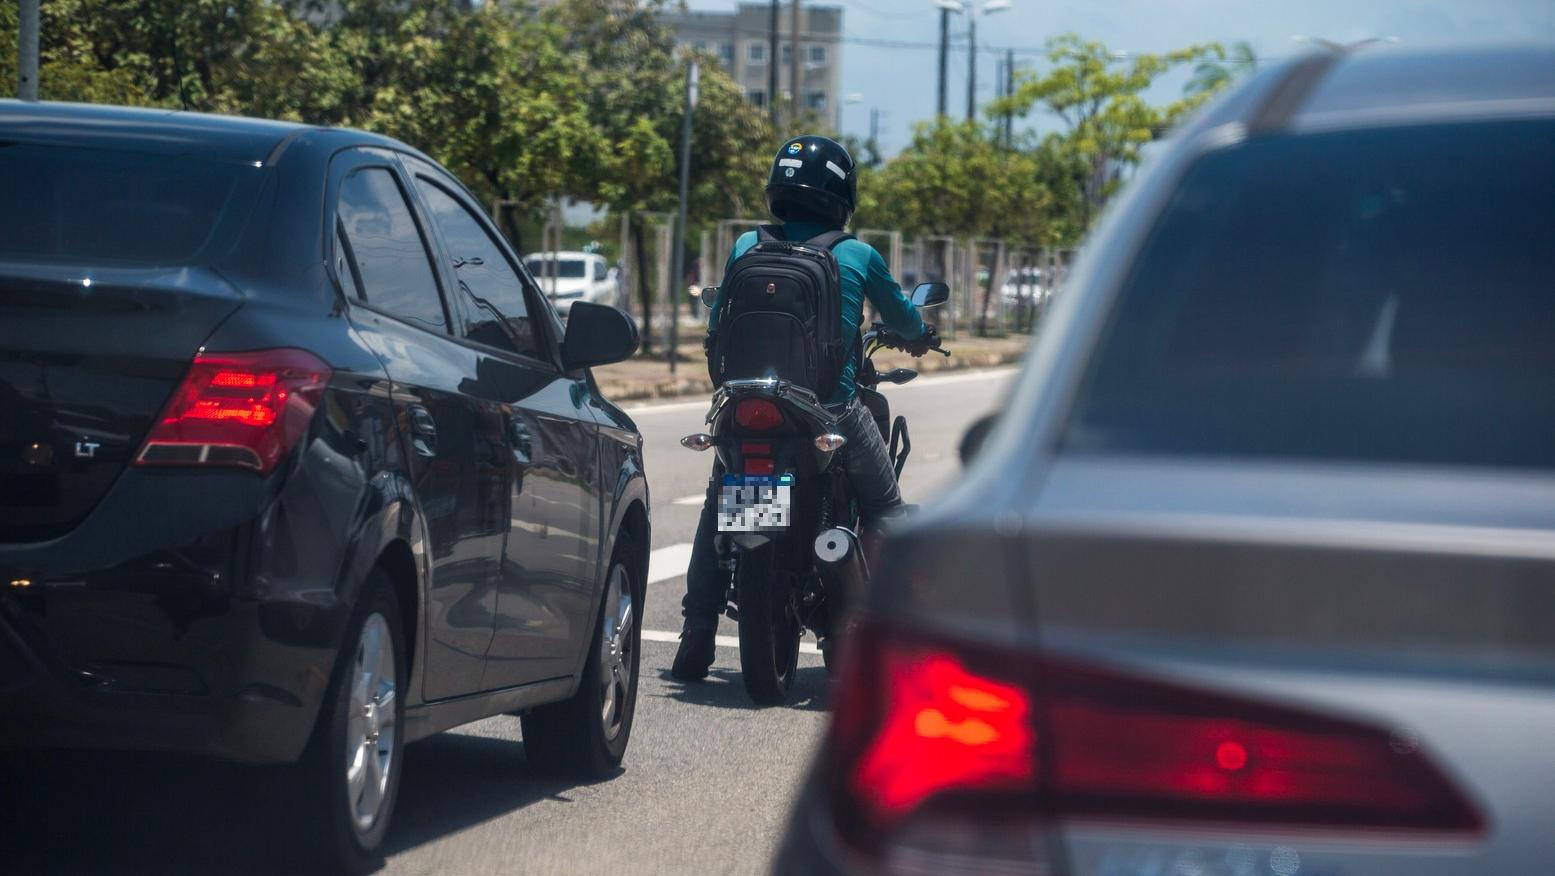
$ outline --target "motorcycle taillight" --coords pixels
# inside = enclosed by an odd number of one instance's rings
[[[783,422],[782,412],[774,402],[763,398],[750,398],[738,402],[735,411],[735,421],[740,427],[753,431],[766,431],[775,428]]]

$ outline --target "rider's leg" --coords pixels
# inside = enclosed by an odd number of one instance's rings
[[[726,604],[726,581],[719,566],[715,543],[718,490],[723,474],[721,466],[715,463],[693,543],[693,550],[686,577],[687,591],[682,603],[683,627],[680,644],[672,669],[672,676],[683,681],[705,678],[715,656],[715,637],[719,617]]]
[[[839,428],[847,441],[843,453],[851,488],[859,506],[861,522],[867,524],[899,507],[902,503],[894,467],[887,445],[870,413],[859,400],[855,399],[848,404],[839,422]]]

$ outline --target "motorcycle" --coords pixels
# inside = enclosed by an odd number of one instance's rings
[[[827,669],[831,669],[848,602],[868,584],[868,568],[860,545],[857,508],[840,455],[847,452],[837,425],[839,414],[827,409],[810,389],[776,378],[728,380],[715,393],[706,420],[711,432],[685,436],[681,445],[696,451],[716,450],[722,472],[716,541],[721,573],[728,576],[726,616],[737,622],[742,678],[749,696],[760,705],[786,702],[796,674],[801,640],[807,629],[816,634]],[[901,367],[881,374],[871,359],[881,349],[913,350],[914,345],[877,323],[862,338],[862,355],[854,377],[859,396],[887,444],[898,479],[912,449],[905,416],[891,419],[888,400],[877,389],[882,384],[905,384],[919,372]],[[911,300],[917,308],[935,307],[949,299],[949,287],[942,283],[924,283],[915,289]],[[701,298],[711,305],[717,289],[702,290]],[[926,350],[949,356],[950,352],[937,346]]]

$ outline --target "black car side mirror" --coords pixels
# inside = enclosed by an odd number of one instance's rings
[[[582,301],[574,302],[569,312],[563,344],[563,365],[569,371],[626,360],[636,353],[640,341],[638,329],[632,317],[617,307]]]
[[[918,308],[933,307],[940,305],[949,300],[950,294],[950,287],[944,282],[927,282],[919,285],[915,288],[911,298],[913,304]]]
[[[987,414],[974,422],[965,433],[959,445],[958,452],[963,465],[970,465],[975,458],[996,422],[996,414]]]

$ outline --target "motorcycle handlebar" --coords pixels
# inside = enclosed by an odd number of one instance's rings
[[[948,357],[952,354],[938,345],[928,346],[908,340],[880,323],[875,323],[872,332],[876,341],[882,345],[920,356],[929,352],[936,352]]]

